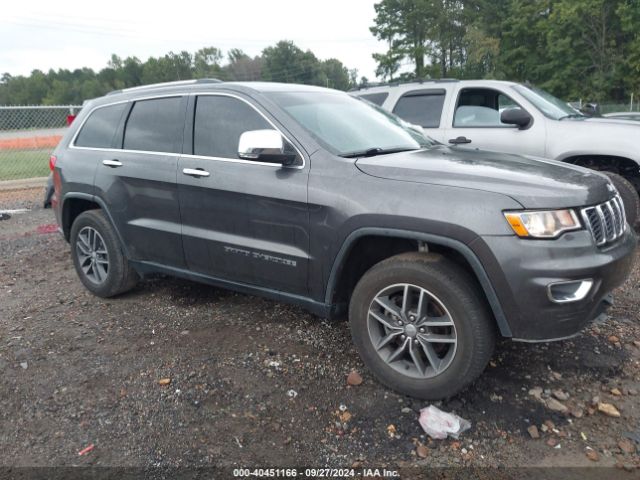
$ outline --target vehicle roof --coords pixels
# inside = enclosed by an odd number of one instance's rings
[[[355,94],[363,92],[371,93],[382,92],[386,92],[393,89],[405,90],[423,86],[428,87],[454,83],[462,86],[471,84],[476,85],[480,84],[488,86],[509,85],[519,85],[515,82],[498,80],[485,80],[481,79],[475,80],[438,79],[437,79],[426,80],[400,83],[392,83],[359,88],[351,91],[350,93]]]
[[[152,96],[175,93],[207,92],[212,91],[234,91],[248,94],[255,93],[288,92],[305,92],[309,93],[328,92],[336,92],[336,90],[316,86],[299,84],[270,82],[224,82],[214,79],[195,79],[191,80],[146,85],[113,91],[104,96],[93,100],[96,104],[107,103]]]

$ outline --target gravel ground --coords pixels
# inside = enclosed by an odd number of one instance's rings
[[[327,322],[292,306],[166,277],[145,279],[133,292],[109,301],[90,295],[77,280],[66,243],[55,231],[52,211],[37,209],[0,222],[0,466],[158,466],[169,467],[217,465],[251,467],[297,465],[345,467],[356,466],[422,467],[449,466],[618,466],[612,475],[631,478],[640,473],[640,395],[640,330],[638,305],[640,266],[618,292],[608,321],[590,328],[572,340],[548,344],[500,343],[486,373],[470,388],[455,398],[436,404],[469,420],[473,426],[457,440],[429,441],[418,423],[418,411],[429,403],[401,396],[381,386],[364,369],[350,341],[346,322]],[[364,377],[361,386],[348,386],[345,378],[354,369]],[[615,407],[620,417],[607,416],[605,403]],[[79,457],[78,452],[93,443],[94,449]]]

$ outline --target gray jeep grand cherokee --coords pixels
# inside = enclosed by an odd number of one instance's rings
[[[599,314],[611,291],[628,277],[637,238],[626,223],[621,199],[607,178],[593,171],[557,162],[448,147],[429,140],[403,122],[341,92],[308,86],[261,83],[223,83],[200,80],[122,90],[88,103],[54,153],[55,213],[82,283],[97,296],[110,297],[131,289],[144,274],[160,272],[297,304],[324,318],[348,313],[353,340],[365,364],[381,382],[405,394],[431,400],[454,395],[478,377],[489,361],[497,335],[525,341],[548,341],[573,336]]]

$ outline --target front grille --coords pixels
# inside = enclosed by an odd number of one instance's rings
[[[619,195],[615,195],[611,200],[595,206],[584,208],[581,211],[582,216],[595,241],[596,245],[602,246],[615,241],[622,236],[626,228],[626,218],[623,203]]]

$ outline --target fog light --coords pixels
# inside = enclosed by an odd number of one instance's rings
[[[590,291],[594,283],[592,279],[582,279],[584,280],[566,281],[552,283],[547,286],[549,299],[555,303],[566,303],[579,301],[584,299]]]

